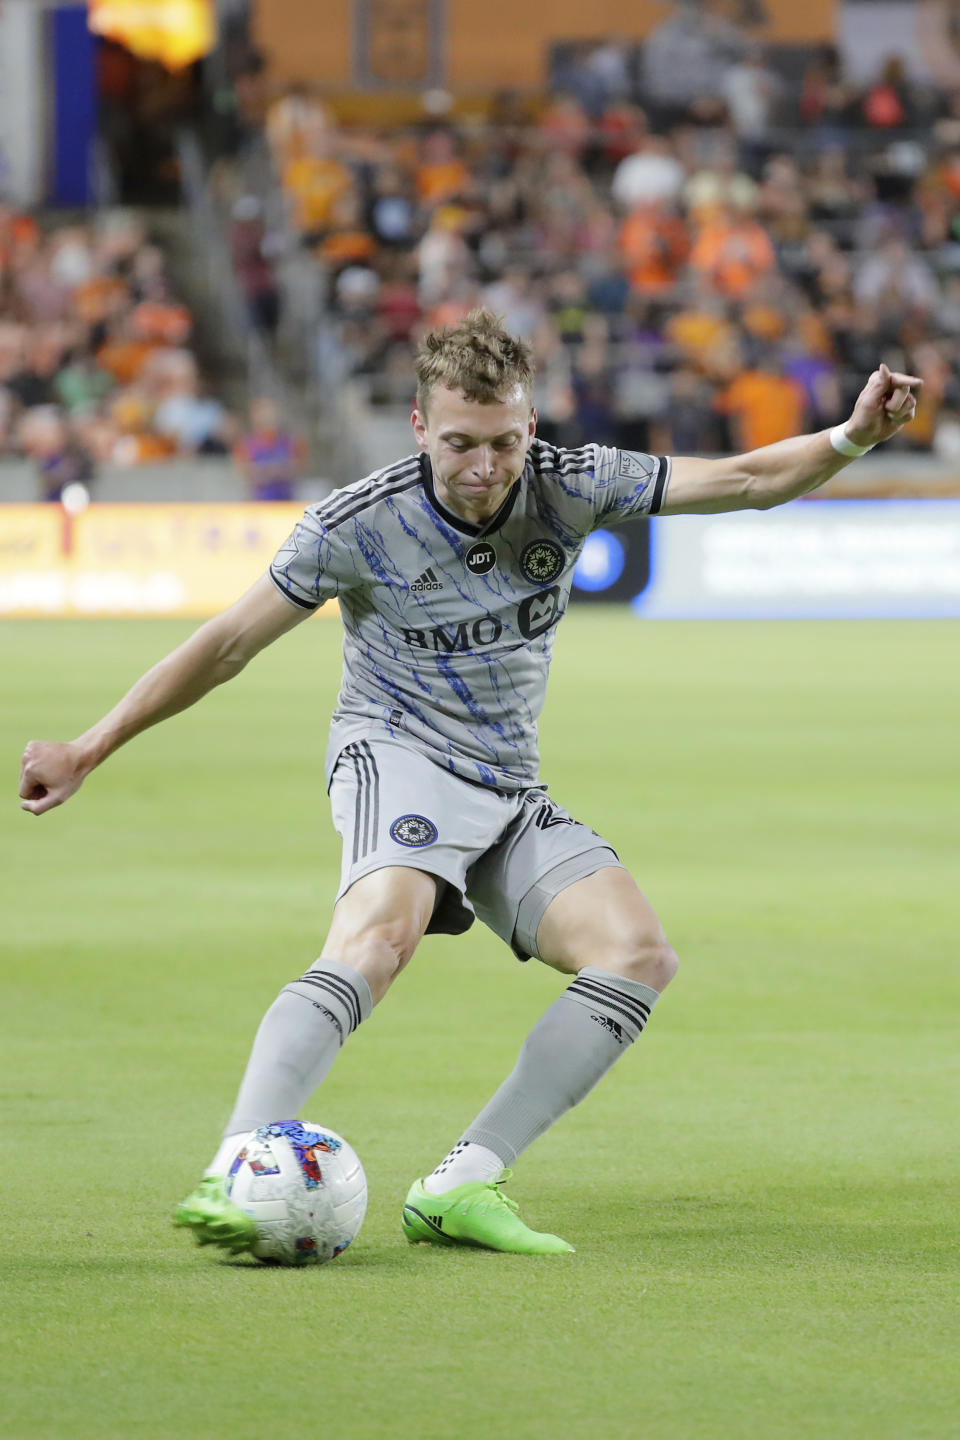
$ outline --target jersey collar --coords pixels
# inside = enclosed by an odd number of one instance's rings
[[[517,480],[494,515],[482,525],[476,525],[453,513],[441,502],[436,493],[431,462],[425,451],[420,453],[420,462],[424,488],[431,505],[444,521],[459,532],[474,538],[484,537],[497,531],[509,517],[517,500],[525,472]]]

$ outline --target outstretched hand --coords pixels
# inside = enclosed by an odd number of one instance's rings
[[[851,418],[846,422],[844,429],[849,439],[857,444],[871,446],[889,439],[914,417],[917,404],[916,392],[924,383],[919,377],[891,371],[882,362],[878,369],[872,373],[857,399]]]
[[[22,759],[19,782],[19,792],[22,810],[39,815],[63,803],[78,790],[86,774],[77,746],[71,743],[43,741],[31,741],[27,745]]]

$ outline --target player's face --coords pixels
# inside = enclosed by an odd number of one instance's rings
[[[411,419],[419,445],[430,457],[437,496],[450,510],[476,525],[492,518],[523,471],[529,447],[535,432],[536,415],[521,387],[516,386],[497,401],[489,404],[468,400],[460,393],[438,385],[431,393],[426,415],[415,408]]]

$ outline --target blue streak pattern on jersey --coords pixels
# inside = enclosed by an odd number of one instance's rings
[[[468,572],[464,556],[477,537],[476,527],[459,528],[436,509],[425,486],[425,460],[412,455],[308,509],[270,571],[281,590],[306,608],[336,595],[345,629],[343,678],[328,749],[328,775],[342,746],[363,737],[398,736],[465,778],[512,791],[538,782],[537,720],[543,704],[556,627],[566,610],[573,568],[587,534],[599,525],[649,512],[654,488],[660,496],[668,473],[654,458],[591,445],[564,451],[535,440],[514,496],[494,530],[482,536],[496,549],[496,566],[482,576]],[[526,547],[545,540],[561,546],[564,570],[548,588],[525,577],[519,561]],[[411,588],[428,569],[431,588]]]

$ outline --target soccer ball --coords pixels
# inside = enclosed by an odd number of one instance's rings
[[[252,1249],[253,1256],[266,1263],[297,1266],[326,1263],[347,1248],[361,1229],[367,1205],[367,1183],[361,1162],[349,1143],[327,1127],[294,1120],[266,1124],[244,1137],[231,1163],[224,1183],[232,1202],[254,1219],[260,1239]]]

